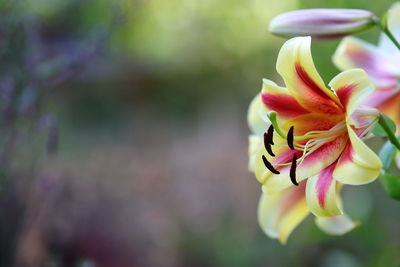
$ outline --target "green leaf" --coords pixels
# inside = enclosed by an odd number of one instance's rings
[[[381,116],[380,120],[383,120],[389,128],[393,134],[394,133],[396,132],[396,124],[390,118],[383,114],[379,115]],[[388,136],[387,132],[385,130],[381,125],[381,123],[377,123],[372,131],[373,133],[374,134],[378,136]]]
[[[397,200],[400,200],[400,177],[397,176],[392,174],[387,173],[383,173],[380,177],[380,181],[381,181],[385,190],[388,194],[388,195]]]
[[[388,140],[382,147],[379,153],[379,156],[382,162],[383,166],[382,166],[385,171],[387,171],[390,167],[393,160],[397,151],[397,148]]]

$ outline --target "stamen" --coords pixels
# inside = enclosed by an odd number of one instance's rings
[[[345,122],[340,122],[342,123],[339,123],[330,129],[329,130],[317,131],[312,131],[308,132],[302,136],[294,136],[294,140],[298,141],[307,139],[316,138],[320,138],[326,136],[338,135],[346,130],[346,126]]]
[[[269,133],[265,132],[264,135],[264,145],[265,147],[268,143],[269,145]]]
[[[262,159],[264,163],[264,164],[272,173],[276,174],[280,174],[280,172],[275,169],[269,161],[268,163],[268,161],[264,155],[262,155]]]
[[[306,144],[305,148],[301,157],[300,157],[297,165],[300,166],[306,157],[311,154],[325,144],[335,139],[336,138],[334,135],[333,137],[329,137],[317,140],[313,139],[309,140]]]
[[[271,124],[269,128],[268,129],[268,138],[269,136],[268,141],[268,143],[272,145],[274,145],[273,138],[274,128],[272,124]]]
[[[275,155],[272,150],[272,148],[270,144],[265,144],[265,147],[267,151],[271,156],[275,157]]]
[[[371,124],[367,126],[359,135],[360,138],[364,137],[371,132],[372,129],[378,121],[379,120],[378,118],[374,120],[370,123]]]
[[[296,144],[294,144],[295,149],[301,151],[303,151],[305,147],[304,145]],[[274,146],[286,148],[288,147],[287,144],[275,144]]]
[[[292,164],[290,170],[290,175],[291,181],[294,185],[298,186],[299,185],[296,180],[296,162],[297,158],[295,152],[293,155]]]
[[[265,132],[264,135],[264,146],[266,150],[271,156],[275,157],[275,154],[273,153],[270,141],[270,133]]]
[[[289,147],[293,150],[294,150],[293,140],[294,136],[293,133],[294,129],[294,125],[293,127],[292,125],[288,132],[287,139],[287,143]]]

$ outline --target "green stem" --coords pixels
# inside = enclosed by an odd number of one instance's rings
[[[393,43],[400,51],[400,44],[393,35],[390,31],[387,26],[382,25],[381,20],[377,17],[375,17],[371,19],[374,23],[376,25],[380,28],[382,32],[386,34],[386,35]]]
[[[382,30],[395,45],[400,51],[400,44],[395,38],[391,32],[386,28],[387,29],[382,29]]]
[[[286,139],[287,137],[282,131],[279,126],[277,122],[276,115],[277,115],[275,111],[270,111],[268,115],[269,119],[277,133],[283,138]]]
[[[383,116],[380,115],[378,122],[387,134],[387,136],[390,142],[399,150],[400,150],[400,143],[396,136],[395,135],[391,130],[389,126],[383,117]]]

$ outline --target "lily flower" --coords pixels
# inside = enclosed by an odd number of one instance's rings
[[[263,192],[259,205],[259,216],[260,224],[266,234],[285,243],[290,233],[310,212],[317,216],[317,223],[323,230],[335,234],[341,234],[350,230],[357,225],[343,213],[339,193],[342,184],[357,185],[366,184],[375,180],[379,174],[382,165],[379,158],[361,139],[369,134],[377,120],[379,114],[376,109],[360,106],[367,94],[373,90],[373,86],[365,72],[360,69],[347,70],[334,77],[329,84],[331,89],[327,88],[314,65],[311,54],[311,37],[296,37],[287,41],[280,50],[276,67],[286,86],[281,87],[269,80],[264,79],[261,93],[255,97],[249,107],[248,120],[249,126],[253,133],[249,138],[249,168],[261,183]]]
[[[361,68],[366,71],[374,84],[378,88],[364,104],[375,107],[395,121],[399,135],[400,125],[400,51],[384,33],[382,33],[378,46],[373,45],[357,38],[351,37],[344,38],[341,42],[333,57],[333,61],[338,68],[344,70],[355,68]],[[400,2],[396,2],[389,10],[387,17],[387,28],[400,43]]]
[[[374,15],[371,11],[356,9],[304,9],[302,10],[297,10],[284,13],[277,16],[270,22],[269,27],[270,32],[279,36],[289,37],[300,36],[310,36],[321,39],[328,39],[337,38],[361,32],[366,30],[374,26],[373,19]]]

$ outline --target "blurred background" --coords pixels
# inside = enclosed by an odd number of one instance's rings
[[[320,266],[325,267],[400,266],[400,205],[385,194],[379,181],[362,187],[344,189],[345,207],[352,218],[361,222],[361,226],[346,236],[338,237],[327,236],[315,227],[312,215],[296,229],[285,247],[265,236],[258,227],[256,211],[261,186],[247,169],[247,108],[250,101],[260,89],[262,77],[280,81],[275,70],[277,53],[284,40],[267,33],[267,26],[272,17],[282,12],[302,8],[362,8],[371,10],[381,16],[393,1],[353,0],[283,0],[41,0],[0,0],[0,266],[66,266],[97,267],[166,266]],[[330,59],[339,41],[313,43],[313,52],[316,65],[327,83],[337,72]],[[373,42],[377,41],[378,31],[374,30],[359,36]],[[376,139],[371,145],[378,147],[381,141]]]

